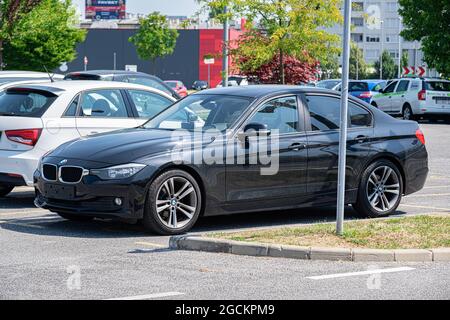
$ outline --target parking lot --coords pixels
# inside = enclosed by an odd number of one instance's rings
[[[103,299],[144,296],[148,298],[211,299],[306,299],[310,298],[327,299],[448,299],[450,295],[450,263],[414,263],[404,264],[301,261],[194,252],[174,251],[168,249],[168,237],[147,235],[143,232],[140,226],[108,221],[96,221],[89,223],[78,223],[66,221],[47,211],[35,208],[33,204],[33,189],[20,187],[7,198],[0,200],[0,299]],[[421,126],[425,134],[430,158],[430,172],[426,186],[423,190],[404,199],[395,216],[426,214],[450,214],[450,124],[422,122]],[[306,209],[272,213],[256,213],[202,219],[191,233],[296,225],[335,220],[334,208],[318,209]],[[308,277],[362,271],[372,268],[394,268],[408,266],[405,271],[382,274],[379,287],[374,288],[369,285],[367,275],[345,276],[345,288],[339,288],[344,282],[340,276],[331,279],[313,280]],[[356,215],[350,208],[345,215],[349,219],[358,219]]]

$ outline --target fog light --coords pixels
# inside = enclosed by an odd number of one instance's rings
[[[117,206],[121,206],[122,204],[122,199],[120,198],[115,198],[114,202]]]

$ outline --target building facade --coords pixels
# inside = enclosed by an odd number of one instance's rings
[[[384,50],[388,51],[393,58],[398,62],[401,57],[401,52],[407,52],[409,57],[409,66],[424,66],[423,57],[419,42],[407,42],[400,36],[400,32],[403,28],[400,15],[398,14],[399,5],[397,0],[360,0],[358,1],[352,1],[352,13],[351,20],[352,26],[351,37],[352,41],[356,43],[363,52],[366,62],[372,64],[380,58],[381,54]],[[330,30],[336,34],[342,35],[342,26],[336,26]]]

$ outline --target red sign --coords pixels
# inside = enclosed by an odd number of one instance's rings
[[[403,75],[415,75],[421,77],[425,76],[426,70],[424,67],[418,67],[416,68],[412,66],[413,67],[403,67]]]
[[[86,6],[85,15],[86,19],[94,19],[98,20],[107,19],[126,19],[126,0],[86,0]]]

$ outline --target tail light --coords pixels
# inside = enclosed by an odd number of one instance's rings
[[[426,90],[421,90],[418,94],[418,100],[423,101],[427,100],[426,99]]]
[[[425,145],[425,138],[423,132],[419,129],[417,129],[416,134],[417,139],[424,145]]]
[[[32,146],[36,145],[37,142],[41,134],[42,130],[43,129],[24,129],[22,130],[9,130],[5,131],[5,134],[8,139],[15,142],[26,145]]]
[[[362,99],[367,98],[371,98],[372,96],[373,95],[369,92],[364,92],[360,94],[359,97],[360,98]]]

